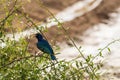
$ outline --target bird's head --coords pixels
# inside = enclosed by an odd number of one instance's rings
[[[36,37],[38,40],[42,40],[43,38],[41,34],[39,32],[38,34],[37,32]]]

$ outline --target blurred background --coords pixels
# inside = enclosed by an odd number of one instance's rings
[[[1,20],[6,16],[5,11],[9,10],[13,11],[10,9],[15,6],[14,5],[15,3],[16,5],[17,3],[16,10],[17,8],[15,15],[11,24],[4,24],[7,26],[3,28],[4,32],[4,33],[8,35],[12,33],[17,33],[16,37],[17,35],[18,37],[20,32],[24,32],[24,31],[28,32],[30,38],[26,38],[29,42],[29,46],[28,51],[32,54],[33,54],[39,51],[36,47],[36,41],[37,41],[34,36],[34,34],[38,32],[34,30],[35,25],[31,23],[31,21],[21,15],[21,14],[29,16],[29,17],[36,25],[42,27],[48,30],[42,30],[45,35],[47,39],[53,47],[55,51],[62,54],[60,54],[56,55],[59,60],[63,59],[70,60],[78,56],[79,54],[72,43],[61,29],[57,23],[52,23],[52,18],[51,13],[61,22],[63,26],[68,32],[68,33],[72,38],[75,42],[78,47],[82,46],[82,48],[84,51],[85,55],[91,54],[94,55],[96,54],[99,48],[103,48],[104,47],[112,41],[120,38],[119,33],[120,35],[120,0],[63,0],[40,0],[42,1],[36,0],[19,0],[16,4],[14,1],[16,0],[10,1],[12,2],[7,2],[7,0],[3,0],[8,4],[5,4],[0,3],[0,16]],[[112,80],[119,80],[120,78],[120,52],[119,47],[120,49],[120,43],[116,43],[116,44],[110,46],[111,51],[110,55],[106,54],[106,50],[104,56],[105,64],[102,70],[103,71],[107,72],[107,76],[104,76],[105,79],[109,77],[114,79]],[[57,51],[56,45],[57,46],[61,49]],[[5,7],[6,5],[10,8],[7,9]],[[32,33],[31,30],[29,29],[33,29]],[[25,33],[22,33],[22,34],[19,35],[22,35]],[[26,36],[27,33],[26,32],[25,35]],[[44,26],[41,25],[44,24]]]

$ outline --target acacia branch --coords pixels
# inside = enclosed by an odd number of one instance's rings
[[[12,61],[6,64],[1,67],[0,68],[0,69],[12,64],[16,62],[20,61],[24,59],[27,59],[35,57],[41,57],[43,55],[41,54],[39,55],[32,55],[19,58]]]
[[[13,7],[11,8],[7,16],[1,21],[0,22],[1,26],[4,26],[6,21],[17,9],[18,8],[14,9],[17,3],[17,0],[15,0]]]

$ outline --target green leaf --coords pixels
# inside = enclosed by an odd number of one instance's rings
[[[83,66],[82,62],[80,62],[80,65]]]
[[[97,68],[98,69],[100,69],[100,65],[98,63]]]
[[[100,56],[103,57],[102,52],[99,52]]]
[[[107,48],[109,52],[111,52],[110,48]]]

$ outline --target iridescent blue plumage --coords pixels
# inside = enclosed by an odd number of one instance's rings
[[[48,42],[47,40],[46,42],[45,38],[44,40],[41,34],[37,33],[36,36],[37,40],[38,40],[37,44],[37,48],[45,53],[48,53],[50,56],[52,60],[56,60],[56,56],[55,58],[53,50],[52,48]]]

